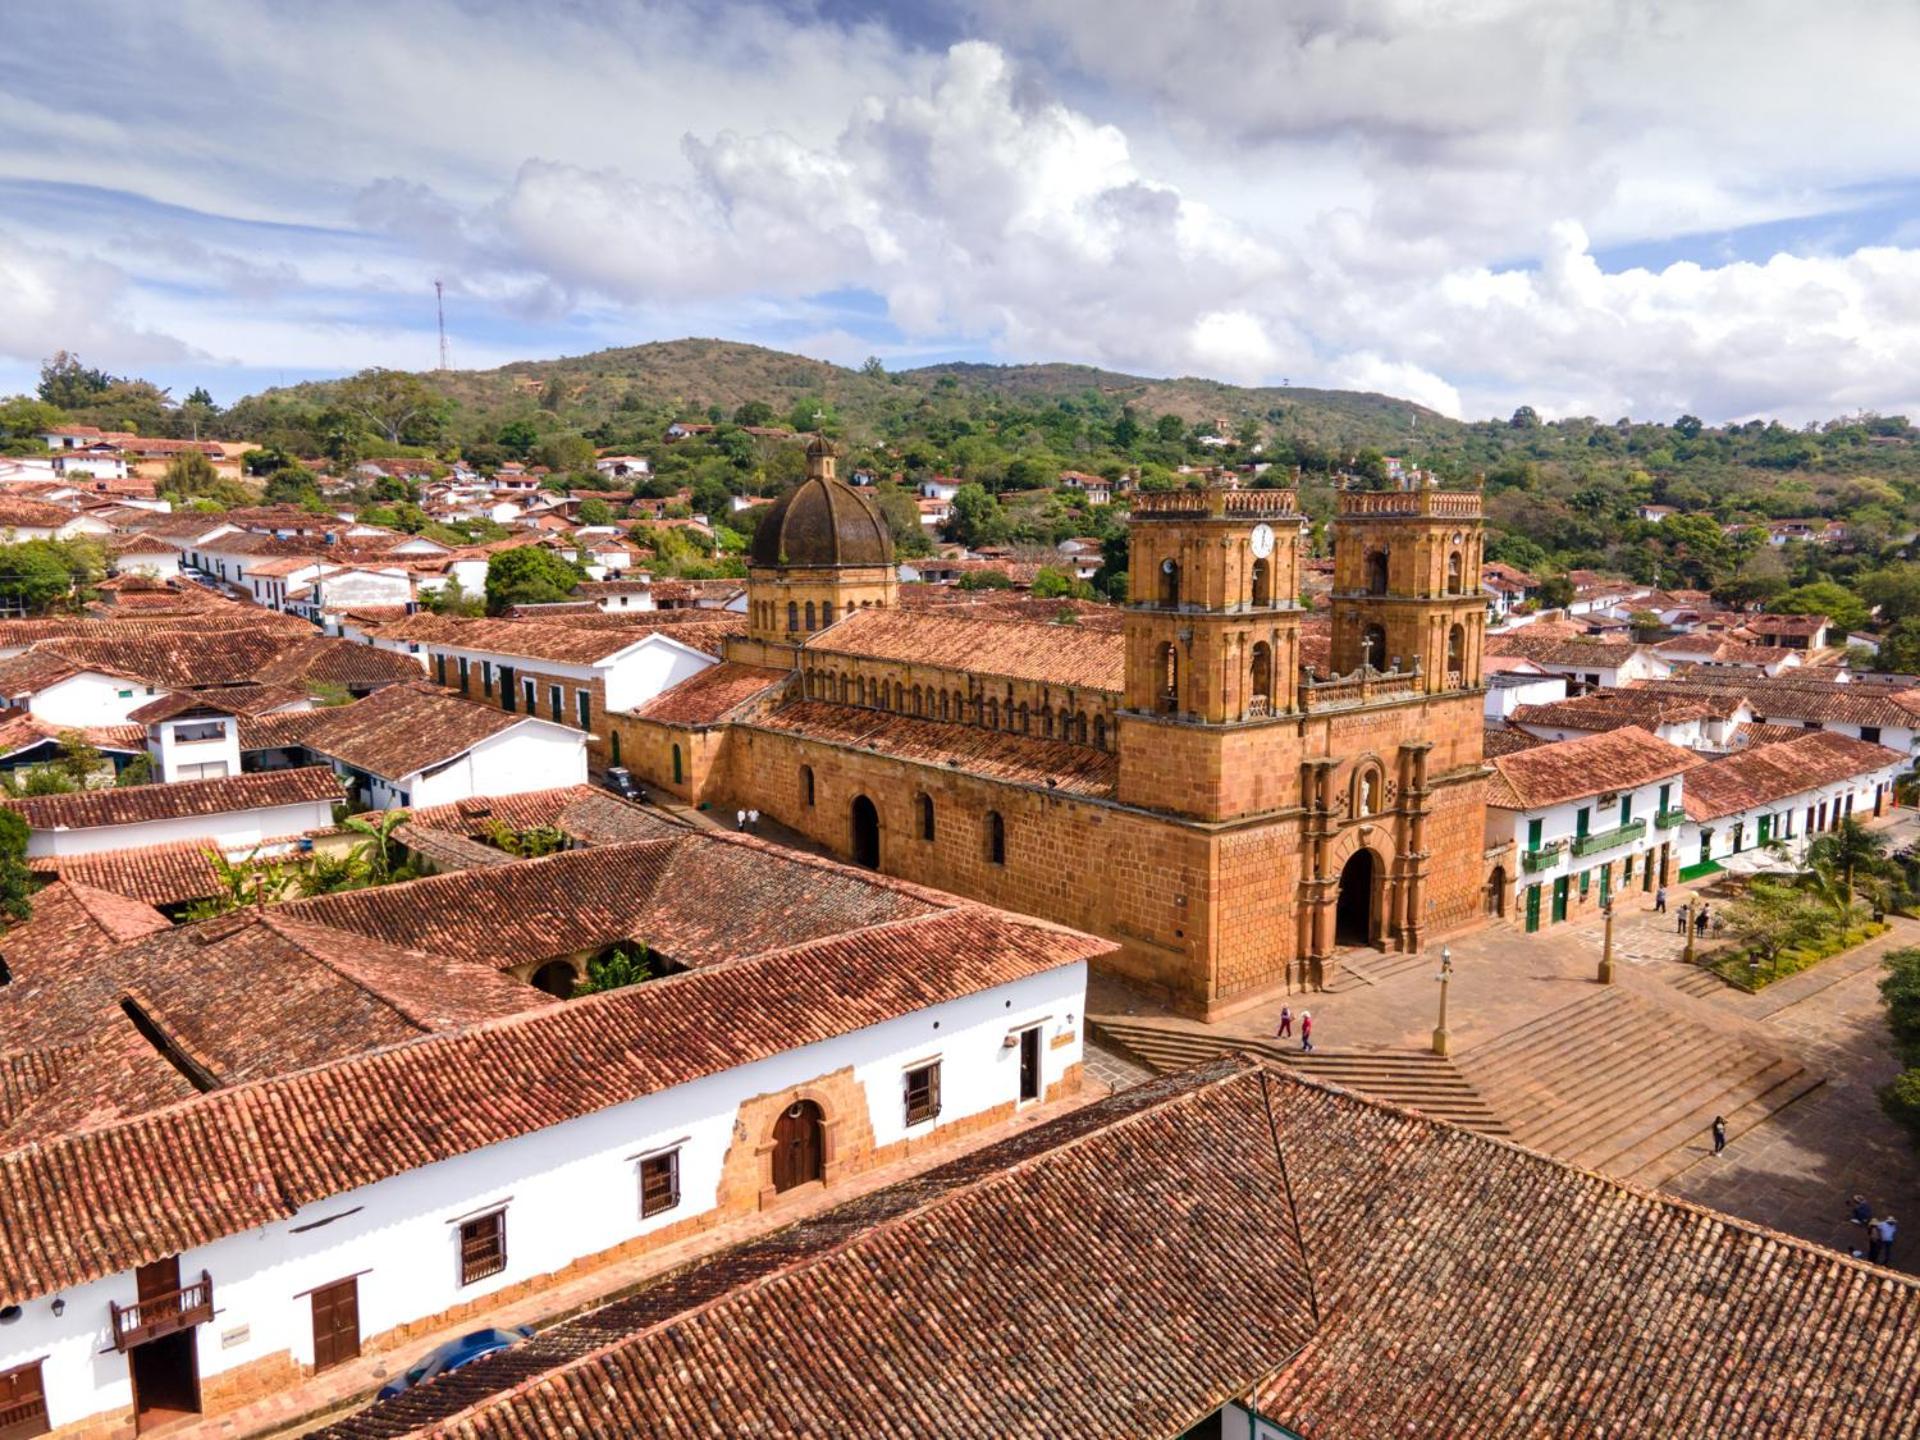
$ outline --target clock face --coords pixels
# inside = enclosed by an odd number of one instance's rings
[[[1274,532],[1269,525],[1262,523],[1255,527],[1251,535],[1251,549],[1256,558],[1266,558],[1272,553],[1274,546]]]

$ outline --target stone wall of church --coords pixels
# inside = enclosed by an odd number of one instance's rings
[[[1111,749],[1118,695],[1111,691],[1010,679],[971,671],[827,651],[806,651],[802,657],[803,691],[807,697],[1047,739],[1057,739]]]

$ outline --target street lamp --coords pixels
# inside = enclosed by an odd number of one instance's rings
[[[1444,1057],[1449,1054],[1449,1033],[1447,1025],[1448,990],[1452,969],[1450,947],[1443,946],[1441,954],[1441,967],[1436,977],[1440,985],[1438,1024],[1432,1034],[1432,1050],[1435,1055]]]
[[[1610,897],[1601,907],[1604,922],[1603,951],[1599,966],[1598,983],[1605,985],[1613,985],[1615,977],[1613,954],[1613,930],[1615,911],[1614,902]]]

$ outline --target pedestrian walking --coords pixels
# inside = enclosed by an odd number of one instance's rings
[[[1868,1244],[1867,1259],[1873,1263],[1880,1263],[1882,1256],[1882,1220],[1876,1219],[1868,1225]]]
[[[747,829],[747,813],[745,809],[741,809],[736,811],[736,830],[743,832]]]
[[[1303,1052],[1310,1052],[1314,1049],[1311,1040],[1312,1020],[1311,1013],[1303,1010],[1300,1017],[1300,1026],[1301,1048]]]
[[[1689,920],[1687,911],[1683,910],[1677,913],[1676,921],[1677,919],[1676,929],[1677,933],[1684,935],[1688,928]]]
[[[1889,1267],[1893,1262],[1893,1249],[1897,1231],[1894,1218],[1890,1215],[1881,1218],[1869,1227],[1869,1258]]]
[[[1696,918],[1696,934],[1703,935],[1707,932],[1709,920],[1709,909],[1704,903],[1698,911]]]
[[[748,812],[748,827],[750,831],[757,833],[760,820],[760,815],[757,809],[750,809]]]
[[[1656,890],[1655,901],[1655,913],[1666,913],[1668,909],[1666,886],[1662,885]]]
[[[1852,1198],[1852,1208],[1850,1212],[1851,1223],[1864,1227],[1873,1221],[1873,1213],[1867,1198],[1861,1194],[1855,1194]]]
[[[1727,1137],[1727,1126],[1724,1116],[1716,1115],[1711,1126],[1715,1155],[1721,1154],[1726,1147]]]
[[[1289,1038],[1292,1033],[1292,1018],[1290,1007],[1284,1006],[1279,1016],[1278,1027],[1276,1033],[1276,1038]]]

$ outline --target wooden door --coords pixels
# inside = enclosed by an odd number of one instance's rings
[[[1528,933],[1537,932],[1540,926],[1541,898],[1541,886],[1537,884],[1529,885],[1526,893],[1525,928]]]
[[[1552,923],[1560,923],[1566,920],[1569,895],[1569,881],[1567,876],[1555,878],[1552,899]]]
[[[48,1433],[49,1426],[40,1361],[0,1374],[0,1440],[23,1440]]]
[[[783,1112],[775,1126],[773,1164],[773,1185],[776,1192],[823,1179],[823,1155],[822,1118],[819,1106],[812,1101],[799,1101]]]
[[[357,1304],[357,1279],[352,1277],[315,1289],[311,1296],[315,1372],[358,1357],[360,1350],[360,1335]]]
[[[1041,1093],[1041,1063],[1040,1030],[1038,1026],[1022,1031],[1020,1038],[1020,1083],[1019,1098],[1023,1101],[1039,1100]]]
[[[137,1267],[136,1275],[137,1296],[143,1311],[141,1318],[144,1323],[151,1318],[145,1311],[148,1304],[180,1290],[178,1255]]]

